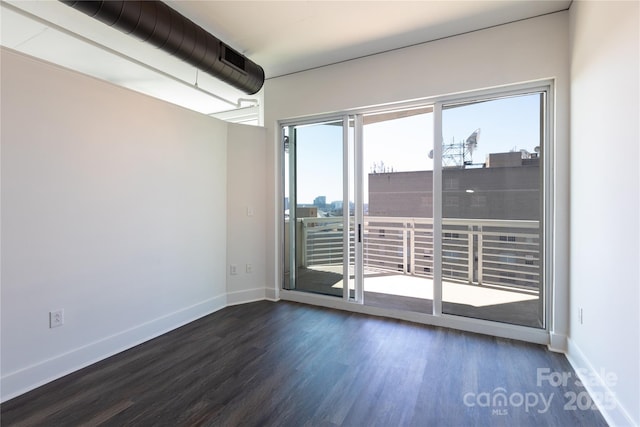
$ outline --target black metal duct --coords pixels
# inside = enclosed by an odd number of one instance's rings
[[[160,1],[60,1],[110,26],[117,28],[125,33],[133,35],[175,56],[248,94],[254,94],[260,90],[264,82],[264,70],[259,66],[218,39],[190,20]]]

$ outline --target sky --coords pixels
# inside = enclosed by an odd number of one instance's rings
[[[525,149],[531,153],[540,143],[540,95],[532,94],[447,108],[443,109],[443,140],[446,144],[465,141],[476,129],[481,129],[477,147],[473,154],[473,163],[484,163],[487,154]],[[428,156],[433,147],[433,114],[429,113],[365,125],[363,132],[363,168],[365,175],[363,181],[366,204],[367,184],[366,174],[372,172],[374,165],[383,162],[386,168],[395,171],[433,170],[433,161]],[[317,196],[325,196],[328,203],[342,200],[343,153],[342,144],[342,127],[328,124],[299,127],[297,131],[297,184],[298,204],[311,204]]]

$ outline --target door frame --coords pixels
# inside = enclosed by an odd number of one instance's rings
[[[343,111],[339,113],[319,115],[293,119],[286,119],[277,121],[279,141],[283,141],[283,126],[309,124],[332,120],[347,120],[351,117],[362,120],[362,115],[399,109],[433,106],[434,120],[434,190],[433,194],[434,218],[434,260],[441,260],[442,250],[442,196],[440,192],[442,185],[442,105],[519,95],[540,91],[546,92],[546,103],[544,111],[544,141],[542,201],[543,225],[542,229],[543,271],[542,275],[544,294],[542,299],[545,323],[544,328],[536,328],[479,319],[475,319],[442,313],[442,261],[434,262],[434,289],[433,314],[406,312],[363,305],[361,271],[356,273],[356,297],[349,300],[347,274],[342,298],[291,291],[282,288],[283,278],[282,264],[284,251],[282,230],[276,227],[282,249],[277,272],[280,277],[276,291],[276,299],[280,299],[399,319],[436,326],[448,327],[461,330],[549,345],[551,349],[562,348],[554,343],[555,316],[553,303],[556,291],[554,264],[556,257],[554,239],[555,194],[554,121],[555,110],[554,79],[538,81],[422,99]],[[280,150],[280,193],[278,207],[278,224],[283,225],[284,174],[282,170],[284,150]],[[354,156],[362,156],[362,132],[356,131]],[[362,185],[356,185],[356,207],[362,205]],[[356,224],[363,224],[363,214],[356,209]],[[354,173],[362,172],[361,162],[355,162]],[[345,174],[350,172],[348,165],[343,165]],[[363,250],[357,250],[355,256],[361,255]],[[348,126],[343,132],[347,139]],[[357,258],[356,265],[363,265]],[[349,182],[342,182],[347,187]]]

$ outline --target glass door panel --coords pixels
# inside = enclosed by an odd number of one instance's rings
[[[442,283],[442,313],[450,314],[540,328],[544,327],[544,296],[542,267],[543,165],[545,93],[531,93],[511,97],[497,98],[443,107],[442,116]]]
[[[285,234],[284,263],[284,280],[283,287],[287,289],[343,297],[343,281],[346,240],[344,215],[349,215],[349,206],[344,206],[344,192],[343,159],[344,149],[343,120],[288,127],[283,128],[285,150],[284,159],[285,176],[284,225]]]
[[[363,272],[364,304],[372,306],[415,312],[432,313],[433,284],[433,110],[431,106],[397,111],[363,115],[362,153],[363,235]]]

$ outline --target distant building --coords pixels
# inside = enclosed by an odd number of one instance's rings
[[[343,207],[343,201],[333,201],[330,205],[330,210],[337,215],[342,215]]]
[[[310,207],[298,206],[296,209],[296,218],[317,218],[318,216],[318,208],[316,207]]]
[[[541,216],[541,176],[539,168],[539,158],[535,156],[525,156],[520,152],[490,154],[484,166],[480,168],[445,168],[442,172],[442,181],[443,195],[442,206],[444,218],[503,219],[508,220],[539,220]],[[433,214],[433,171],[414,171],[410,172],[374,173],[369,174],[369,216],[408,217],[424,217],[431,218]]]
[[[325,208],[326,206],[326,196],[319,196],[314,199],[313,205],[320,208]]]

